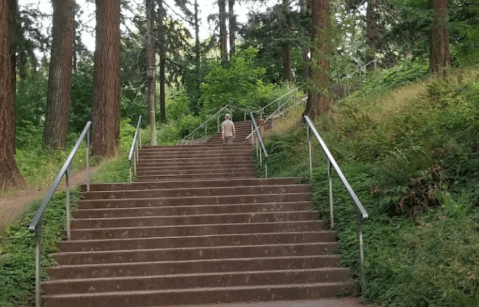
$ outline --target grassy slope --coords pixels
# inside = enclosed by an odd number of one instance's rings
[[[399,80],[411,66],[393,72],[378,72],[364,90],[337,104],[330,115],[317,119],[316,125],[352,186],[372,217],[364,225],[367,290],[364,297],[388,306],[479,306],[479,184],[479,95],[478,68],[456,72],[449,78],[440,80],[432,79],[419,81],[391,89],[395,85],[405,80]],[[300,125],[291,130],[270,135],[266,145],[270,156],[268,164],[269,174],[273,176],[308,176],[306,129]],[[341,264],[352,268],[356,279],[358,272],[358,253],[355,216],[351,200],[336,178],[334,182],[335,216],[343,258]],[[314,202],[327,218],[329,214],[325,162],[319,148],[314,146],[315,161],[313,186]],[[293,114],[293,122],[300,113]]]

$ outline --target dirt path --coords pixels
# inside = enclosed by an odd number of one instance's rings
[[[0,199],[0,231],[9,223],[16,219],[26,208],[28,204],[37,199],[44,197],[50,187],[44,190],[33,190],[29,189],[21,190],[14,190],[7,192],[7,194]],[[80,169],[75,172],[71,178],[72,186],[80,184],[86,183],[87,175],[86,169]],[[58,188],[59,192],[66,189],[65,179]],[[96,166],[90,168],[90,173],[93,174],[100,168]]]

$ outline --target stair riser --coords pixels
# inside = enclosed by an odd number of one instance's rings
[[[102,218],[125,217],[158,216],[185,216],[190,215],[213,214],[240,213],[252,212],[250,213],[269,212],[292,211],[302,211],[309,207],[309,202],[299,202],[297,203],[280,203],[258,204],[250,205],[252,204],[228,205],[206,206],[184,207],[178,206],[172,207],[156,208],[152,207],[144,208],[120,209],[103,209],[81,210],[76,210],[73,214],[73,218]]]
[[[247,204],[271,202],[285,202],[310,201],[311,197],[309,193],[294,193],[290,194],[264,195],[227,196],[199,197],[175,197],[169,198],[131,199],[127,200],[123,199],[113,200],[83,200],[79,201],[79,209],[85,209],[108,208],[121,208],[144,207],[173,206],[179,205],[182,206],[208,205],[235,204]]]
[[[89,241],[69,241],[60,243],[60,252],[110,251],[119,250],[152,249],[165,248],[209,247],[220,246],[261,245],[267,242],[270,244],[290,244],[294,243],[298,244],[307,243],[334,242],[337,236],[335,232],[319,232],[301,234],[296,233],[288,234],[257,234],[243,235],[188,237],[159,238],[124,240],[99,241],[101,242]]]
[[[134,228],[104,229],[72,230],[71,235],[73,240],[117,239],[124,238],[141,238],[162,237],[185,236],[191,236],[231,234],[266,233],[295,232],[304,231],[313,231],[324,230],[326,226],[325,222],[321,221],[303,221],[299,222],[279,223],[257,224],[239,224],[217,225],[172,226],[162,227],[142,227]]]
[[[166,170],[162,168],[158,168],[156,169],[152,168],[151,171],[146,171],[138,172],[138,177],[143,176],[160,176],[183,175],[190,175],[194,176],[199,175],[215,175],[220,173],[225,175],[234,174],[244,174],[252,176],[256,175],[255,174],[255,170],[252,166],[245,168],[233,168],[235,167],[216,169],[200,169],[192,170],[174,169]]]
[[[55,254],[52,257],[61,265],[88,264],[113,263],[142,262],[157,261],[178,261],[187,260],[214,259],[235,258],[239,255],[244,258],[248,258],[265,257],[271,255],[285,256],[314,255],[330,254],[337,252],[337,243],[330,242],[326,243],[299,244],[289,245],[265,246],[252,246],[201,248],[173,249],[164,249],[133,251],[122,251],[83,253]]]
[[[223,179],[240,178],[253,178],[256,176],[250,172],[246,173],[241,173],[228,173],[206,174],[199,173],[197,174],[187,174],[165,175],[139,176],[137,177],[137,181],[142,182],[160,181],[179,180],[183,179],[184,180],[212,179],[225,178]]]
[[[302,300],[329,297],[333,297],[347,293],[351,291],[351,285],[346,283],[342,284],[334,284],[319,284],[311,286],[305,285],[295,285],[271,288],[267,287],[227,289],[225,290],[214,288],[209,290],[205,289],[192,290],[187,293],[182,291],[164,292],[140,293],[142,294],[124,292],[120,296],[111,294],[88,296],[82,296],[77,299],[74,297],[46,297],[44,307],[71,307],[75,306],[92,307],[117,306],[165,306],[172,305],[189,304],[194,305],[232,302],[255,301],[259,302],[277,300]]]
[[[213,169],[217,171],[222,169],[243,168],[249,169],[254,167],[253,162],[237,163],[228,163],[230,162],[218,163],[215,162],[210,164],[202,163],[201,165],[193,164],[189,166],[181,164],[174,165],[174,164],[154,166],[155,165],[147,166],[142,165],[137,167],[138,174],[142,173],[142,174],[154,171],[159,172],[157,171],[184,170],[196,170]]]
[[[243,223],[261,223],[287,221],[313,220],[317,218],[317,213],[306,211],[298,212],[260,213],[250,213],[236,214],[193,216],[189,216],[145,217],[129,218],[115,219],[76,219],[71,222],[71,229],[113,228],[128,227],[142,227],[184,225],[226,224]]]
[[[140,156],[140,161],[144,161],[160,159],[167,160],[172,159],[185,158],[206,159],[210,159],[212,160],[223,157],[228,158],[250,158],[252,154],[252,150],[247,152],[229,153],[186,153],[168,154],[158,155],[144,156]]]
[[[71,266],[63,267],[59,266],[48,269],[49,274],[55,278],[64,279],[69,278],[73,279],[86,278],[122,277],[133,276],[149,276],[183,274],[209,273],[222,272],[242,272],[272,270],[295,270],[333,267],[336,266],[340,259],[340,255],[329,255],[325,256],[299,257],[290,258],[286,257],[247,259],[219,259],[194,261],[134,263],[120,264]]]
[[[90,185],[90,191],[102,191],[125,190],[138,190],[157,189],[164,188],[162,189],[176,188],[180,185],[184,188],[216,187],[231,186],[250,186],[273,185],[285,185],[298,183],[298,180],[286,178],[287,179],[279,178],[273,179],[251,179],[221,180],[212,180],[190,181],[176,181],[157,183],[158,182],[150,183],[138,183],[138,182],[126,184],[94,184]],[[81,186],[83,192],[86,192],[86,185]]]
[[[298,185],[281,186],[261,186],[239,187],[200,188],[187,188],[149,190],[137,191],[119,191],[97,192],[83,193],[83,199],[87,200],[102,199],[142,198],[176,197],[189,196],[211,196],[234,195],[269,194],[302,193],[309,193],[309,187]]]
[[[75,281],[60,283],[48,283],[41,286],[49,295],[77,293],[95,293],[119,291],[159,290],[176,289],[192,289],[200,287],[234,287],[264,285],[281,285],[290,284],[292,280],[297,284],[327,282],[340,282],[348,279],[348,269],[322,269],[298,271],[268,272],[255,272],[208,274],[196,275],[191,276],[143,277],[110,280],[106,279],[99,280]]]
[[[158,157],[176,155],[194,156],[203,155],[236,155],[240,154],[249,155],[253,149],[253,147],[249,145],[239,147],[232,147],[226,146],[222,148],[206,148],[206,147],[202,149],[198,148],[193,148],[189,150],[183,149],[176,149],[162,150],[150,151],[140,150],[139,155],[140,159],[143,157]]]

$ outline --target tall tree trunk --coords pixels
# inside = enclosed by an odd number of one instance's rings
[[[0,0],[0,189],[7,187],[24,183],[23,178],[19,172],[14,158],[15,152],[15,90],[16,86],[15,63],[15,53],[12,44],[16,30],[16,23],[17,9],[16,0]]]
[[[149,123],[151,131],[150,133],[151,145],[156,147],[156,105],[155,101],[156,95],[156,78],[155,74],[156,68],[155,54],[156,56],[155,47],[154,19],[153,17],[154,9],[154,0],[146,0],[147,36],[146,41],[146,45],[148,73],[148,94],[148,105]]]
[[[236,16],[234,10],[235,0],[228,0],[229,8],[229,30],[230,50],[230,58],[235,54],[235,50],[236,32]]]
[[[447,70],[445,68],[450,66],[451,62],[449,44],[448,21],[448,7],[447,0],[430,0],[430,5],[434,12],[434,20],[433,22],[430,40],[430,69],[433,73],[445,75]]]
[[[165,84],[165,76],[166,54],[166,32],[164,24],[165,18],[165,11],[163,7],[163,0],[159,0],[159,20],[160,44],[159,48],[160,56],[160,118],[161,122],[166,122],[166,105]]]
[[[309,59],[309,54],[310,50],[309,50],[308,46],[304,46],[302,51],[303,67],[303,82],[306,82],[309,78],[309,64],[310,66]],[[303,14],[304,17],[309,10],[308,7],[308,0],[301,0],[300,4],[301,6],[301,11]]]
[[[312,0],[311,4],[313,24],[312,39],[313,42],[312,47],[311,74],[312,84],[309,93],[306,108],[303,115],[307,115],[313,119],[317,116],[326,112],[331,106],[333,101],[329,98],[330,86],[329,70],[330,71],[329,59],[331,52],[330,38],[331,39],[329,15],[330,15],[330,0]]]
[[[98,155],[106,157],[117,155],[119,148],[120,101],[120,0],[96,0],[96,18],[97,22],[96,33],[96,49],[95,54],[93,95],[92,110],[92,150],[94,155]]]
[[[377,0],[368,0],[368,3],[366,19],[366,31],[368,50],[366,60],[367,63],[371,64],[366,65],[368,69],[374,69],[375,63],[369,63],[374,61],[376,57],[375,55],[377,50],[379,38],[378,19],[379,21],[378,4]]]
[[[286,42],[283,48],[283,80],[286,82],[291,82],[292,77],[291,68],[291,48],[290,43]],[[289,16],[289,0],[283,0],[283,12],[285,16],[286,24],[285,33],[285,37],[288,37],[290,32]]]
[[[199,72],[201,57],[200,46],[199,29],[198,4],[198,0],[195,0],[195,13],[194,17],[195,21],[195,32],[196,42],[195,47],[196,61],[197,69]]]
[[[43,142],[45,147],[53,149],[66,149],[70,95],[72,72],[73,46],[73,0],[52,0],[53,10],[53,24],[52,33],[53,39],[52,43],[47,100],[44,131],[43,132]]]
[[[219,16],[220,38],[220,48],[222,61],[223,65],[227,62],[228,57],[227,46],[227,39],[226,18],[226,0],[218,0],[219,10]]]

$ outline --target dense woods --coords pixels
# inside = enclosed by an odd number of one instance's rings
[[[305,175],[298,168],[307,162],[290,163],[292,158],[299,160],[306,155],[301,116],[307,115],[316,121],[333,153],[352,175],[352,182],[359,186],[360,196],[378,217],[369,225],[369,244],[375,248],[368,257],[366,299],[394,306],[477,306],[479,302],[477,281],[476,250],[479,209],[479,142],[479,88],[477,84],[479,59],[479,2],[475,0],[215,0],[209,2],[197,0],[96,0],[91,18],[85,18],[86,1],[80,0],[50,0],[41,9],[23,0],[0,0],[0,191],[27,186],[36,190],[51,181],[41,170],[48,168],[55,172],[88,120],[92,122],[91,149],[97,160],[104,157],[114,158],[125,154],[140,114],[147,143],[154,145],[176,144],[224,106],[229,104],[233,120],[243,120],[244,110],[258,110],[296,88],[307,97],[306,104],[296,107],[291,131],[266,141],[271,157],[279,166],[271,166],[271,173],[287,177]],[[344,264],[352,267],[352,277],[357,278],[355,232],[348,223],[338,223],[345,252]],[[323,171],[312,185],[317,203],[328,203],[319,192],[318,182],[324,182]],[[95,49],[89,51],[84,41],[88,31],[95,34]],[[201,134],[216,131],[215,123],[201,129]],[[95,28],[88,24],[87,19],[97,20]],[[351,201],[338,197],[338,203]]]
[[[323,114],[339,99],[359,86],[355,77],[378,68],[393,67],[405,61],[428,61],[431,73],[446,75],[449,68],[473,59],[477,48],[477,5],[471,0],[358,1],[354,0],[248,1],[220,0],[215,3],[216,11],[207,20],[213,27],[212,36],[200,40],[200,28],[203,32],[206,25],[201,22],[202,3],[183,1],[145,0],[142,7],[136,7],[127,1],[121,4],[117,1],[97,1],[96,16],[96,49],[93,56],[82,43],[83,20],[76,19],[83,11],[78,1],[52,1],[51,38],[38,26],[48,18],[36,9],[8,0],[5,7],[9,12],[9,27],[2,27],[3,48],[11,48],[11,62],[3,57],[2,70],[12,72],[8,75],[2,74],[4,88],[15,88],[16,81],[23,90],[12,97],[2,99],[3,119],[2,157],[5,164],[5,182],[14,182],[15,165],[12,155],[26,140],[35,138],[38,130],[42,130],[43,148],[66,150],[68,133],[78,133],[88,118],[93,121],[92,145],[95,155],[112,156],[118,152],[119,125],[121,118],[135,119],[139,114],[148,119],[153,144],[157,141],[157,128],[167,125],[176,127],[172,139],[186,135],[201,118],[214,111],[213,107],[239,100],[246,107],[260,106],[268,99],[265,90],[280,87],[285,83],[305,84],[310,96],[304,113],[312,117]],[[221,86],[212,84],[212,80],[225,80],[231,77],[241,93],[249,88],[246,101],[239,97],[221,96]],[[249,13],[247,23],[237,23],[238,5],[255,5],[263,9]],[[238,69],[260,69],[241,85]],[[37,92],[38,98],[27,97],[43,84],[48,84],[47,88]],[[38,59],[39,50],[48,51],[42,59]],[[125,12],[137,14],[127,20]],[[10,97],[9,91],[2,91],[2,95]],[[20,102],[14,114],[16,98]],[[216,67],[220,62],[223,69]]]

